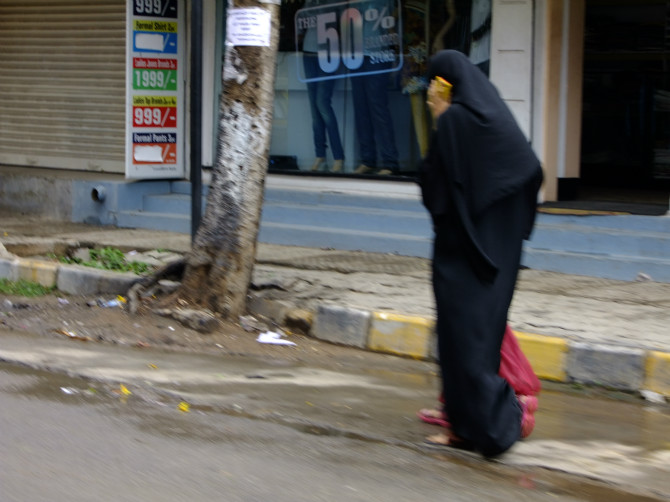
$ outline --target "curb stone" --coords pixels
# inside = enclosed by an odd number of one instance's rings
[[[656,351],[652,351],[647,356],[645,364],[645,376],[644,389],[654,392],[670,398],[670,353]]]
[[[364,349],[368,347],[368,337],[371,319],[371,314],[366,311],[332,305],[321,304],[317,308],[312,329],[314,337],[321,340],[330,342]]]
[[[58,276],[59,268],[57,264],[53,263],[36,260],[29,260],[23,259],[17,261],[17,266],[16,276],[18,280],[23,280],[39,284],[45,287],[52,287],[56,285],[56,281]]]
[[[644,382],[644,363],[645,355],[644,350],[598,344],[593,344],[574,342],[570,344],[566,370],[569,380],[592,385],[600,385],[622,390],[636,390],[641,389]]]
[[[83,266],[73,265],[62,265],[59,269],[57,284],[57,289],[69,294],[126,294],[132,285],[142,278],[133,273],[121,272],[114,272],[106,270],[101,270]]]
[[[9,280],[14,282],[18,280],[18,260],[16,259],[0,258],[0,278]]]
[[[633,392],[648,390],[670,398],[670,353],[611,345],[573,342],[557,337],[514,331],[519,343],[538,376],[543,379],[566,383],[577,383],[605,386]],[[311,325],[311,335],[320,340],[363,349],[431,361],[436,359],[436,342],[433,319],[385,312],[374,312],[322,303],[313,314]],[[23,258],[3,257],[0,261],[0,278],[11,280],[26,279],[47,286],[55,286],[61,291],[71,294],[125,294],[130,287],[142,277],[133,274],[115,272],[74,265],[61,265]],[[288,318],[298,316],[305,319],[305,310],[293,308],[285,302],[264,299],[250,302],[250,312],[272,318],[277,324],[284,324]]]

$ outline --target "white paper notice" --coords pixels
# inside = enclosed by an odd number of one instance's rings
[[[161,146],[139,146],[135,145],[133,152],[133,157],[135,161],[142,162],[163,162],[163,154]]]
[[[270,46],[271,22],[271,16],[270,12],[260,8],[254,8],[238,8],[230,9],[227,14],[227,31],[226,44],[233,46]]]
[[[157,34],[137,33],[135,36],[135,45],[138,51],[146,50],[151,51],[163,51],[165,47],[164,46],[164,38],[162,34]]]

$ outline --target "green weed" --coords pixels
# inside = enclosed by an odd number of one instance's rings
[[[27,297],[36,297],[50,294],[56,288],[43,286],[39,284],[23,280],[20,280],[16,282],[4,279],[0,279],[0,293],[2,294]]]
[[[63,263],[70,264],[76,264],[106,270],[124,272],[132,272],[138,275],[148,272],[150,267],[147,263],[134,261],[127,261],[122,251],[116,248],[107,247],[100,249],[91,249],[89,252],[91,259],[88,261],[84,261],[78,258],[70,257],[59,257],[58,260]]]

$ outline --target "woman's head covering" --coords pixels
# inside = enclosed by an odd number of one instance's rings
[[[445,179],[462,193],[471,217],[475,217],[498,200],[520,190],[531,181],[535,179],[536,191],[542,178],[540,163],[512,114],[494,86],[480,69],[469,61],[465,54],[452,50],[443,50],[432,57],[429,64],[429,79],[439,76],[452,83],[452,105],[439,117],[434,144],[437,154],[431,162],[437,161],[445,171]]]
[[[447,80],[453,85],[452,94],[452,103],[461,103],[475,112],[483,113],[490,105],[502,104],[497,91],[488,78],[477,66],[473,65],[463,53],[453,50],[444,50],[437,53],[430,61],[428,71],[429,81],[438,76]]]

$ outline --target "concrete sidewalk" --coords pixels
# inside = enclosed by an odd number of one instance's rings
[[[522,270],[509,320],[538,375],[545,380],[591,384],[630,391],[649,391],[670,397],[670,284],[647,281],[627,282],[533,270]],[[308,327],[311,335],[324,341],[428,360],[434,357],[434,309],[430,280],[430,263],[425,259],[392,255],[259,244],[249,309],[253,314],[266,316],[281,325],[301,323]],[[118,274],[31,258],[73,246],[113,246],[128,250],[169,250],[184,254],[190,247],[190,236],[171,232],[120,229],[50,221],[28,216],[0,214],[0,241],[10,253],[0,257],[0,278],[36,280],[71,294],[124,293],[137,276]]]

